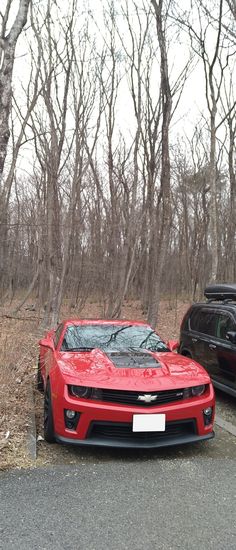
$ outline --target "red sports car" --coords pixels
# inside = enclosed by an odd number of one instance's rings
[[[44,389],[44,433],[46,441],[90,445],[137,448],[152,448],[194,442],[214,437],[213,426],[215,406],[214,390],[208,374],[199,364],[190,359],[173,353],[177,343],[171,342],[166,345],[149,325],[141,322],[93,320],[67,320],[59,325],[56,330],[52,330],[39,342],[40,346],[38,377],[38,389]]]

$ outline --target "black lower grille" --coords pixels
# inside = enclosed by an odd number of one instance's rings
[[[103,422],[93,422],[90,427],[89,433],[87,437],[90,439],[97,439],[118,440],[121,442],[125,442],[132,441],[136,443],[152,442],[157,442],[164,439],[181,437],[197,434],[196,423],[194,419],[190,419],[182,421],[167,422],[165,432],[132,432],[132,424],[125,423]]]
[[[141,392],[133,391],[121,390],[103,389],[101,399],[106,402],[147,407],[149,407],[182,400],[184,394],[184,390],[182,389],[151,392],[139,391]]]

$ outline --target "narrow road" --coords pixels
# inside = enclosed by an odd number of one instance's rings
[[[94,463],[83,461],[76,465],[66,465],[0,474],[1,497],[0,504],[0,547],[4,550],[101,550],[175,550],[179,548],[183,550],[236,550],[236,459],[186,458],[159,458],[152,455],[119,457],[104,461],[97,462],[95,452]]]

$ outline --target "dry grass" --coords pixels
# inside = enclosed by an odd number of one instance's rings
[[[26,436],[29,425],[29,413],[32,408],[32,399],[29,398],[32,385],[34,382],[37,351],[37,327],[34,322],[30,324],[27,321],[3,318],[0,319],[0,414],[1,418],[0,431],[0,468],[20,465],[28,461],[26,446]]]
[[[0,415],[1,419],[0,428],[0,469],[15,467],[25,467],[33,464],[27,451],[27,432],[29,428],[29,414],[32,409],[32,393],[31,389],[35,382],[38,354],[38,340],[41,335],[37,313],[30,312],[29,320],[29,312],[23,309],[19,314],[20,319],[12,319],[5,317],[7,310],[1,309],[0,314]],[[166,300],[161,303],[159,316],[158,331],[164,340],[178,338],[180,322],[188,306],[188,303]],[[72,317],[81,317],[98,318],[102,316],[101,306],[96,302],[89,302],[78,315],[74,310],[72,315],[65,304],[63,308],[61,318]],[[140,308],[140,303],[132,301],[124,304],[121,318],[141,320],[145,321],[145,317]],[[37,406],[36,415],[37,425],[42,433],[42,413]],[[37,404],[42,402],[38,399]]]

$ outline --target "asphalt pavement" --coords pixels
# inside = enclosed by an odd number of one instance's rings
[[[236,459],[191,458],[161,459],[146,455],[143,459],[130,456],[125,460],[118,458],[106,462],[92,463],[82,462],[74,466],[67,465],[4,473],[0,475],[1,498],[0,503],[0,548],[4,550],[46,550],[50,549],[67,550],[152,550],[196,550],[236,550]]]
[[[236,550],[236,436],[215,424],[216,438],[208,442],[149,451],[89,448],[57,445],[49,445],[43,441],[37,442],[37,468],[26,470],[17,470],[0,474],[0,550],[7,550],[201,550]],[[227,426],[236,427],[236,405],[234,399],[217,391],[217,415]]]

